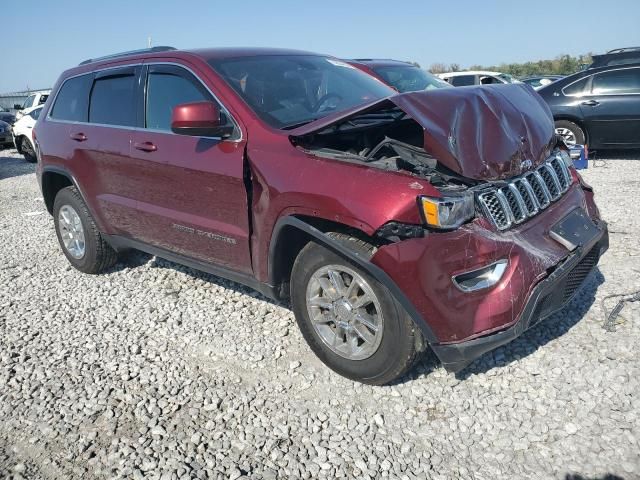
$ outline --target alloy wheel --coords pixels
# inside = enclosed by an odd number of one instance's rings
[[[329,265],[320,268],[310,278],[306,291],[306,300],[309,317],[315,331],[325,344],[336,354],[350,360],[362,360],[370,357],[376,352],[382,340],[384,323],[380,302],[368,282],[357,272],[345,266],[339,265]]]
[[[60,234],[64,246],[66,250],[73,258],[78,259],[82,258],[85,253],[85,238],[83,226],[80,217],[74,208],[69,205],[64,205],[59,209],[58,219]]]
[[[576,145],[577,141],[576,136],[574,132],[567,128],[561,127],[555,128],[555,132],[558,136],[562,137],[567,146],[572,147]]]

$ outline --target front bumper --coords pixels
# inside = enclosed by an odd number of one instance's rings
[[[577,249],[553,270],[551,274],[534,287],[524,308],[516,323],[504,330],[484,336],[458,343],[442,344],[432,344],[431,346],[445,368],[450,371],[457,372],[485,353],[509,342],[519,336],[531,327],[569,303],[590,272],[595,268],[601,255],[608,249],[609,243],[607,225],[603,222],[599,222],[600,234],[589,244]]]
[[[11,131],[3,131],[5,132],[0,132],[0,145],[11,144],[13,144],[13,139]]]

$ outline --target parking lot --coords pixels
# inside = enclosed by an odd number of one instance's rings
[[[286,305],[275,304],[243,286],[140,253],[128,253],[106,275],[90,276],[73,270],[59,249],[52,222],[41,199],[33,167],[13,150],[2,150],[0,160],[0,477],[27,478],[330,478],[509,478],[640,479],[640,302],[625,305],[612,333],[604,329],[603,297],[640,290],[640,218],[637,214],[640,185],[640,152],[599,154],[583,176],[595,189],[599,207],[610,228],[611,248],[570,305],[510,344],[482,357],[458,376],[445,372],[428,353],[411,374],[391,387],[367,387],[333,374],[308,350]],[[607,299],[604,306],[611,311],[617,299]]]

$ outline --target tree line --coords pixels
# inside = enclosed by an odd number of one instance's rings
[[[551,60],[541,60],[533,62],[517,63],[502,63],[498,65],[487,66],[479,65],[473,65],[467,69],[461,68],[459,64],[434,63],[427,69],[432,73],[437,73],[454,72],[466,70],[481,70],[496,71],[509,74],[518,77],[522,77],[538,75],[567,75],[577,72],[585,64],[590,64],[592,54],[589,53],[577,56],[565,55],[560,55]]]

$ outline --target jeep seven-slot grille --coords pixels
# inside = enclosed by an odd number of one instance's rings
[[[506,230],[531,218],[546,208],[554,201],[558,200],[570,187],[572,178],[568,168],[560,156],[556,156],[549,159],[535,170],[528,172],[521,176],[507,180],[506,185],[486,191],[478,195],[478,201],[486,216],[490,218],[499,230]]]

